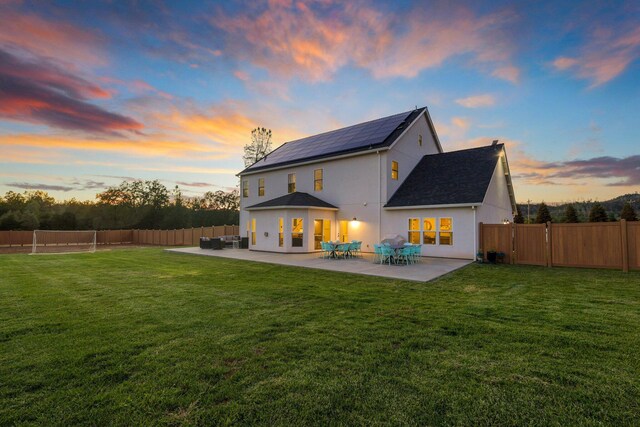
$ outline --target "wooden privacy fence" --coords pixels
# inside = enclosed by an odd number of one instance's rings
[[[168,230],[133,230],[133,241],[137,244],[144,244],[164,246],[199,246],[199,237],[217,237],[231,235],[240,235],[239,225],[224,225],[220,226],[203,227],[186,229]]]
[[[239,235],[239,225],[225,225],[221,226],[214,226],[172,230],[102,230],[96,232],[96,245],[125,244],[134,244],[168,246],[198,246],[200,236],[211,237],[217,237],[227,235]],[[33,241],[33,231],[0,231],[0,247],[31,246]],[[54,239],[45,243],[55,245],[61,245],[75,242],[77,238],[77,233],[69,232],[70,233],[58,232]]]
[[[526,264],[531,265],[620,269],[624,271],[640,269],[640,223],[622,220],[614,223],[540,224],[479,224],[479,240],[482,251],[494,250],[505,254],[505,262],[515,264]]]

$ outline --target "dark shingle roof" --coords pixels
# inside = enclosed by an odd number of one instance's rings
[[[351,126],[315,135],[285,143],[259,161],[245,169],[241,173],[297,163],[303,161],[315,160],[340,155],[390,146],[402,133],[427,107],[423,107],[415,110],[409,111]]]
[[[389,200],[385,207],[400,207],[482,203],[504,144],[424,156]]]
[[[244,208],[247,210],[282,207],[314,207],[321,208],[338,209],[338,208],[318,198],[307,193],[299,192],[293,192],[280,197],[279,197]]]

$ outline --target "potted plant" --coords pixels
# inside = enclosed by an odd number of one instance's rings
[[[498,263],[504,263],[505,255],[505,253],[503,252],[498,252],[496,255],[496,259]]]
[[[476,254],[476,261],[479,263],[483,263],[484,259],[484,252],[481,250],[483,249],[479,249]]]
[[[495,249],[490,249],[487,253],[487,258],[488,262],[492,263],[496,263],[497,255],[497,253]]]

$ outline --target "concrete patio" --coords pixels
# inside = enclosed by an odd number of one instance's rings
[[[285,254],[269,252],[251,251],[244,249],[227,249],[219,250],[201,249],[197,247],[165,249],[169,252],[205,256],[210,256],[266,263],[318,269],[383,277],[424,282],[429,281],[460,268],[471,263],[471,260],[422,257],[420,263],[409,265],[381,265],[373,262],[373,254],[364,253],[362,258],[339,259],[324,259],[320,257],[320,253],[294,254]]]

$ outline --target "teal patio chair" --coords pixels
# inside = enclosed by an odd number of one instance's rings
[[[396,256],[395,250],[390,247],[390,245],[386,244],[381,247],[382,255],[382,260],[381,264],[384,263],[388,263],[390,265],[395,262],[395,254]]]
[[[352,241],[350,250],[352,255],[355,257],[362,257],[361,250],[362,241],[354,241],[356,240]]]
[[[331,245],[326,242],[321,242],[322,258],[326,259],[327,258],[330,256],[331,250]]]
[[[403,262],[407,265],[412,264],[413,262],[414,251],[412,247],[410,246],[405,246],[398,250],[398,261]]]
[[[339,244],[337,250],[339,251],[341,256],[346,259],[346,258],[351,256],[352,255],[351,250],[351,243],[345,243]]]
[[[382,263],[382,246],[378,244],[374,244],[374,262],[377,263]]]
[[[412,247],[413,253],[414,262],[419,263],[421,260],[421,255],[422,257],[421,250],[422,245],[420,244],[419,244]]]

